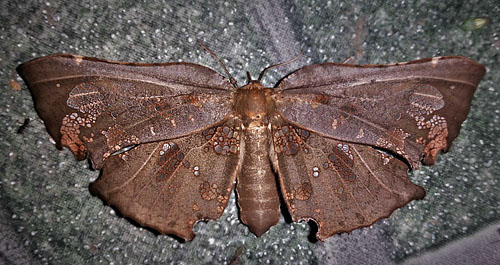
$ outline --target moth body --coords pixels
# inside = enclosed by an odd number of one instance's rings
[[[233,107],[243,123],[243,137],[245,142],[245,146],[241,170],[237,177],[237,183],[238,205],[242,211],[240,216],[243,223],[249,226],[250,231],[260,236],[279,221],[280,214],[276,180],[271,168],[269,154],[271,142],[269,121],[270,114],[274,112],[274,106],[273,101],[270,96],[272,92],[270,88],[265,87],[257,81],[250,81],[249,84],[238,89],[236,93],[236,103]]]

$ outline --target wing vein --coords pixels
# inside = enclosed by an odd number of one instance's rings
[[[367,126],[369,128],[362,128],[365,130],[370,131],[370,126],[380,131],[385,135],[388,135],[388,131],[383,127],[366,119],[362,118],[362,117],[355,114],[351,113],[345,111],[340,108],[331,106],[330,105],[322,104],[324,106],[330,109],[335,109],[341,113],[348,115],[349,115]],[[412,145],[412,147],[418,150],[419,148],[418,144],[411,141],[405,141],[405,145],[406,144]],[[325,135],[325,133],[321,133],[314,130],[311,131],[313,131],[320,134],[321,135]],[[300,124],[299,124],[289,121],[290,123],[299,125],[301,128]],[[281,113],[280,113],[281,117],[286,117]],[[327,135],[326,133],[327,137],[332,138],[332,136]],[[378,133],[374,133],[375,135],[379,135]]]
[[[370,173],[374,178],[381,186],[381,187],[385,189],[391,193],[400,194],[398,195],[404,196],[404,194],[393,190],[386,186],[378,177],[372,170],[370,166],[368,165],[364,159],[360,154],[356,148],[357,147],[352,146],[353,150],[355,151],[357,155],[360,159],[363,165]]]
[[[179,85],[188,86],[199,88],[205,88],[215,90],[227,91],[230,89],[226,89],[217,87],[198,84],[188,83],[184,83],[177,81],[172,81],[168,82],[159,80],[158,79],[154,80],[148,80],[133,78],[128,78],[116,76],[112,76],[90,75],[73,75],[71,76],[67,76],[55,78],[38,80],[31,83],[33,85],[52,82],[72,79],[85,78],[95,77],[96,78],[101,78],[106,77],[106,78],[122,80],[131,81],[137,81],[156,85],[165,87],[169,87],[173,84]]]
[[[367,81],[354,82],[346,84],[336,83],[332,80],[331,83],[319,84],[301,85],[303,86],[291,87],[283,89],[281,90],[285,91],[302,89],[313,88],[317,88],[329,86],[336,86],[336,88],[349,88],[357,86],[360,86],[368,84],[372,84],[388,82],[409,81],[417,80],[421,79],[430,80],[444,81],[462,84],[468,85],[476,88],[476,85],[469,82],[464,81],[445,78],[441,78],[426,76],[411,76],[403,78],[381,79],[374,79]]]
[[[162,143],[160,142],[153,150],[145,160],[142,164],[139,169],[135,171],[133,175],[122,184],[108,191],[110,193],[111,193],[124,187],[127,185],[137,177],[137,176],[143,169],[150,160],[153,155],[158,148],[159,148]]]

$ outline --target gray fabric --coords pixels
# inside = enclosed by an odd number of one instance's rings
[[[425,264],[447,265],[462,264],[498,264],[500,260],[500,251],[498,251],[500,244],[500,229],[498,223],[485,228],[481,231],[466,238],[455,242],[450,243],[436,251],[430,251],[418,257],[408,259],[404,264],[406,265]]]
[[[476,258],[468,259],[464,253],[481,253],[481,264],[500,263],[493,250],[499,246],[500,196],[498,150],[500,144],[499,107],[499,7],[495,0],[481,1],[306,1],[279,1],[230,1],[222,2],[170,1],[163,3],[148,1],[99,2],[89,1],[43,1],[37,2],[1,1],[0,6],[0,76],[2,85],[0,147],[0,264],[205,264],[237,262],[241,264],[331,264],[359,263],[382,264],[398,263],[419,264],[446,263],[448,257],[455,257],[453,264],[475,262]],[[425,199],[411,204],[369,228],[334,236],[325,242],[312,243],[308,240],[309,224],[280,222],[261,238],[256,238],[239,220],[233,194],[225,213],[219,220],[195,225],[196,238],[191,243],[180,243],[171,237],[158,235],[129,222],[88,192],[88,184],[99,176],[99,172],[88,170],[88,163],[76,161],[68,150],[58,152],[35,111],[29,92],[23,84],[21,92],[12,88],[8,80],[22,83],[14,70],[18,64],[38,56],[65,52],[114,60],[144,62],[186,61],[202,64],[222,72],[219,65],[195,41],[200,39],[221,58],[241,85],[245,83],[247,69],[255,78],[265,66],[285,61],[304,51],[300,60],[271,71],[264,79],[264,84],[272,86],[287,73],[304,65],[329,61],[341,62],[350,57],[357,63],[386,63],[443,55],[463,55],[479,61],[489,69],[475,96],[469,116],[448,154],[441,154],[436,165],[413,173],[412,179],[428,191]],[[27,117],[31,121],[22,134],[15,133]],[[475,24],[477,18],[487,18],[485,26]]]

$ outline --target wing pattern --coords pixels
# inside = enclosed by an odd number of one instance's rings
[[[317,236],[322,241],[336,233],[349,232],[356,228],[367,226],[382,218],[387,217],[396,209],[415,199],[421,199],[425,194],[424,190],[411,182],[407,175],[408,168],[404,162],[385,153],[368,146],[339,141],[321,136],[303,129],[288,125],[274,128],[274,150],[273,161],[278,171],[281,188],[290,213],[294,221],[314,219],[319,228]]]
[[[54,55],[33,60],[18,67],[18,71],[28,85],[36,103],[37,111],[46,124],[47,129],[59,147],[66,146],[80,159],[85,159],[87,152],[96,169],[101,168],[105,158],[124,147],[131,145],[179,137],[207,128],[223,121],[231,109],[231,86],[226,79],[211,69],[198,65],[186,63],[146,64],[133,64],[104,61],[92,58],[69,55]]]
[[[199,133],[171,140],[142,144],[131,150],[121,154],[112,156],[105,160],[102,176],[95,182],[90,187],[92,193],[100,196],[109,204],[116,207],[123,215],[131,218],[143,226],[151,227],[164,234],[174,234],[189,241],[194,237],[193,226],[198,220],[213,220],[219,218],[225,208],[235,181],[236,175],[240,167],[240,132],[229,125],[224,125],[207,129]]]
[[[370,225],[413,200],[424,198],[425,190],[409,181],[407,171],[420,166],[422,159],[425,164],[433,164],[440,150],[447,150],[457,135],[469,111],[473,94],[485,71],[484,67],[468,58],[460,57],[440,57],[390,65],[371,65],[363,66],[329,63],[306,66],[287,76],[274,88],[265,88],[257,79],[235,90],[227,79],[210,69],[199,65],[186,63],[146,64],[113,62],[72,55],[51,55],[18,66],[18,72],[27,83],[35,102],[36,109],[59,148],[68,147],[78,159],[89,158],[95,169],[102,169],[102,175],[89,187],[92,192],[141,225],[190,240],[194,237],[193,226],[197,221],[218,219],[224,210],[236,179],[241,220],[257,235],[261,235],[279,220],[279,200],[271,165],[277,173],[283,198],[294,221],[313,219],[319,226],[318,239],[323,240],[335,234]]]
[[[433,164],[439,151],[446,150],[457,135],[468,113],[473,94],[485,71],[484,67],[469,59],[461,57],[439,57],[430,59],[390,65],[374,65],[362,66],[335,64],[331,63],[307,66],[300,69],[286,77],[276,89],[281,92],[275,95],[278,112],[289,122],[300,127],[307,128],[324,136],[344,141],[380,147],[402,157],[414,168],[418,168],[421,160],[425,154],[425,164]]]

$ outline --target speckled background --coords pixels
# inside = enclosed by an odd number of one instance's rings
[[[31,1],[27,3],[3,0],[0,4],[0,124],[0,264],[226,264],[232,261],[241,264],[388,264],[395,263],[418,264],[500,264],[500,179],[499,175],[500,99],[499,94],[500,6],[496,0],[480,1],[304,1],[232,1],[207,3],[176,0],[163,3],[148,1],[99,2],[87,1]],[[195,43],[198,38],[217,53],[241,85],[246,82],[245,70],[255,76],[266,66],[292,58],[303,50],[305,54],[297,62],[276,69],[266,76],[263,83],[271,87],[283,76],[303,65],[329,61],[340,62],[351,56],[356,63],[387,63],[443,55],[461,55],[473,58],[486,66],[488,71],[475,96],[470,114],[449,153],[439,156],[437,164],[412,173],[412,179],[427,190],[425,200],[413,202],[369,228],[334,236],[325,242],[312,243],[308,240],[310,229],[309,224],[280,222],[261,238],[257,238],[239,221],[234,196],[220,220],[195,225],[196,238],[191,243],[180,243],[172,237],[158,235],[129,222],[88,192],[88,184],[99,176],[99,172],[88,170],[88,163],[76,161],[68,150],[57,151],[34,109],[30,94],[14,70],[17,65],[33,58],[54,53],[71,53],[113,60],[144,62],[186,61],[202,64],[222,72],[214,60]],[[17,133],[26,118],[31,121],[21,133]]]

